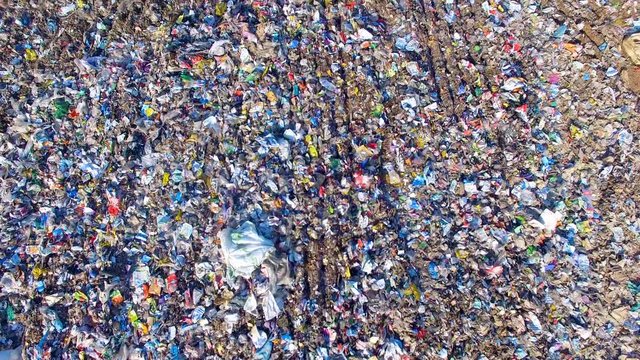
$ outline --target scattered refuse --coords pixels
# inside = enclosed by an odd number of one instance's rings
[[[0,359],[523,359],[638,358],[640,324],[639,223],[640,20],[635,1],[300,1],[271,1],[117,2],[80,0],[72,2],[13,2],[0,5],[0,36],[3,45],[0,88]]]

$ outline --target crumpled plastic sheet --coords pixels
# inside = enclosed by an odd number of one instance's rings
[[[262,264],[275,250],[273,242],[259,235],[254,224],[248,221],[243,223],[240,227],[233,229],[226,228],[220,231],[218,235],[221,241],[221,249],[229,272],[233,275],[246,277],[250,277],[254,270]]]

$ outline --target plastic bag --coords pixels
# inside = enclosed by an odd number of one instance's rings
[[[219,234],[223,253],[227,267],[228,273],[231,277],[238,276],[249,278],[254,270],[263,263],[270,254],[275,250],[273,242],[259,235],[254,224],[247,221],[242,224],[239,228],[233,230],[228,228],[222,230]]]

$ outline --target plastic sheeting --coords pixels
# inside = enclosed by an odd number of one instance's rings
[[[240,227],[233,229],[225,228],[218,234],[221,241],[222,250],[230,277],[231,276],[241,276],[247,278],[251,276],[252,272],[264,262],[270,254],[275,251],[274,243],[258,234],[255,225],[248,221],[243,223]]]

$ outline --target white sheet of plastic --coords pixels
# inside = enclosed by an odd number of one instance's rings
[[[256,317],[258,315],[256,310],[257,308],[257,300],[253,293],[250,293],[247,299],[243,308],[245,312],[252,314]]]
[[[561,213],[552,211],[548,209],[545,209],[540,216],[541,221],[535,220],[529,220],[529,224],[536,228],[543,229],[549,231],[554,231],[556,228],[558,223],[563,217]]]
[[[227,228],[220,231],[219,236],[221,241],[222,251],[230,276],[240,276],[249,278],[254,270],[262,264],[265,260],[275,249],[273,242],[261,236],[257,233],[255,225],[251,222],[247,221],[242,224],[238,229],[231,229]]]
[[[281,311],[271,291],[267,291],[262,300],[262,306],[265,320],[268,321],[275,318],[279,315]]]

